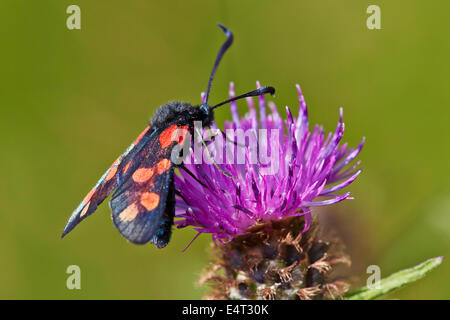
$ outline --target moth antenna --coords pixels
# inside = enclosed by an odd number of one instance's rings
[[[262,95],[269,93],[273,96],[275,92],[274,88],[270,86],[265,86],[247,93],[240,95],[220,103],[210,108],[214,109],[225,104],[244,98]]]
[[[206,104],[207,106],[210,91],[212,82],[214,78],[215,73],[220,62],[223,56],[233,42],[233,35],[231,31],[221,24],[219,22],[218,26],[223,30],[226,35],[227,39],[221,47],[218,53],[212,70],[210,75],[208,84],[205,96],[205,100],[204,104]]]

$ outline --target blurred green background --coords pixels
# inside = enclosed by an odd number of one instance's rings
[[[344,107],[345,139],[354,147],[364,135],[368,138],[360,157],[364,172],[349,189],[356,199],[332,207],[338,227],[354,256],[354,273],[364,277],[366,266],[378,264],[384,276],[432,257],[450,254],[450,171],[448,167],[450,154],[449,26],[450,3],[446,1],[238,1],[54,1],[1,0],[0,5],[0,138],[2,154],[0,161],[0,298],[7,299],[198,299],[205,290],[193,285],[207,261],[208,236],[201,237],[184,253],[180,252],[195,234],[191,229],[176,230],[168,247],[160,251],[151,245],[135,246],[124,240],[111,224],[109,208],[106,204],[62,241],[59,236],[70,214],[111,163],[140,133],[158,105],[176,99],[197,103],[205,88],[215,55],[225,37],[215,24],[220,21],[235,33],[235,42],[219,69],[211,95],[211,103],[225,99],[229,80],[235,81],[238,93],[254,88],[256,79],[277,89],[276,104],[280,107],[289,104],[296,113],[298,105],[294,84],[301,83],[309,107],[311,122],[323,124],[328,131],[334,130],[340,106]],[[450,298],[450,265],[447,257],[442,265],[423,280],[392,294],[388,298],[437,299]],[[66,267],[73,264],[81,266],[82,290],[66,290]],[[66,9],[72,3],[81,7],[81,30],[68,30]],[[372,3],[381,7],[381,30],[368,30],[366,9]],[[226,108],[216,113],[219,124],[231,116]]]

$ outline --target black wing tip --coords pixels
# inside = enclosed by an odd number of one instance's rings
[[[113,215],[113,224],[123,238],[124,238],[130,243],[141,246],[151,243],[160,249],[166,247],[168,244],[170,239],[170,235],[169,234],[169,238],[162,238],[155,235],[151,236],[146,235],[144,236],[132,234],[127,234],[127,233],[123,231],[125,230],[120,228],[120,225],[116,224],[116,220],[115,222],[114,217]]]
[[[60,239],[62,239],[74,228],[70,228],[68,223],[64,229],[60,237]]]
[[[62,233],[60,238],[62,239],[76,227],[81,220],[79,221],[77,221],[73,219],[69,219],[69,220],[64,228],[63,232]]]

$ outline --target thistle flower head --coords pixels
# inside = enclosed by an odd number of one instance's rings
[[[222,154],[222,161],[217,161],[219,168],[205,158],[203,163],[199,163],[193,151],[185,158],[185,167],[195,175],[202,185],[184,171],[175,177],[175,186],[180,192],[177,201],[176,215],[178,228],[192,226],[199,234],[210,233],[214,241],[225,243],[244,233],[255,224],[281,219],[290,216],[304,216],[303,232],[307,231],[311,223],[311,207],[324,206],[339,202],[350,197],[349,192],[340,195],[336,193],[353,182],[361,171],[357,169],[359,162],[349,166],[361,150],[364,140],[354,149],[348,148],[346,143],[340,144],[344,131],[342,108],[335,132],[325,135],[323,127],[316,125],[311,131],[309,127],[307,107],[300,86],[297,85],[299,100],[299,112],[297,117],[293,116],[290,109],[286,107],[287,119],[283,120],[273,102],[266,103],[264,96],[259,96],[259,115],[252,98],[247,98],[249,112],[243,117],[239,116],[235,102],[230,104],[232,120],[225,123],[226,140],[222,139],[222,143],[216,143],[217,138],[222,138],[222,133],[208,146],[209,154],[215,159]],[[230,83],[230,97],[234,97],[234,84]],[[244,140],[239,140],[239,134],[244,134]],[[208,136],[208,131],[204,130],[203,135]],[[232,177],[224,174],[221,170],[229,173]],[[271,111],[267,112],[266,104]]]

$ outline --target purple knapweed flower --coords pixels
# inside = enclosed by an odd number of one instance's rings
[[[228,130],[240,129],[256,139],[256,143],[250,143],[244,147],[228,141],[217,147],[214,142],[207,146],[213,156],[219,152],[225,153],[229,147],[244,148],[245,163],[236,162],[237,155],[232,156],[232,161],[223,161],[219,166],[234,177],[227,176],[211,162],[196,164],[193,152],[186,158],[185,165],[204,185],[199,183],[184,171],[175,176],[175,186],[181,195],[177,196],[176,217],[176,224],[178,228],[193,226],[198,234],[209,233],[215,242],[227,243],[257,223],[280,219],[289,216],[305,215],[305,224],[303,232],[309,228],[311,221],[311,207],[334,204],[350,197],[349,191],[341,196],[334,193],[352,183],[361,171],[356,169],[360,162],[348,167],[363,147],[364,138],[357,148],[353,149],[348,148],[346,143],[340,145],[344,130],[342,107],[340,111],[340,118],[335,132],[326,136],[322,127],[317,125],[310,132],[306,104],[300,86],[296,85],[300,103],[298,118],[293,117],[289,108],[286,106],[287,120],[282,119],[274,103],[269,102],[270,113],[266,115],[266,101],[263,95],[259,97],[259,118],[252,98],[247,98],[249,112],[243,117],[239,117],[236,102],[230,104],[232,120],[225,122],[225,131],[229,140]],[[270,150],[272,158],[278,161],[276,173],[267,174],[267,165],[261,163],[258,158],[256,163],[251,161],[251,152],[260,149]],[[269,134],[264,140],[257,133],[261,129],[266,129]],[[230,83],[230,97],[234,97],[234,84]]]

